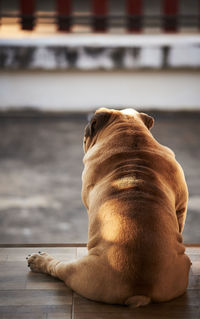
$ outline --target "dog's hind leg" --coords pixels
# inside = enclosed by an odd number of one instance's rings
[[[113,272],[110,268],[110,271],[108,265],[101,257],[94,255],[89,255],[84,257],[77,261],[68,263],[69,262],[61,262],[46,253],[38,253],[30,256],[27,261],[32,271],[46,273],[53,276],[58,278],[64,281],[66,285],[82,296],[92,300],[101,301],[109,303],[123,303],[124,300],[122,296],[121,290],[121,286],[117,282],[117,281],[114,277]]]

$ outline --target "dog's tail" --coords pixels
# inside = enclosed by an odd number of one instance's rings
[[[134,308],[147,305],[151,302],[151,298],[147,296],[139,295],[135,295],[137,296],[133,296],[129,298],[125,301],[125,304],[130,306]]]

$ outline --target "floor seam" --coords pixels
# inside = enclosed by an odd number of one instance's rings
[[[71,315],[71,319],[74,319],[74,292],[72,292],[72,302]]]

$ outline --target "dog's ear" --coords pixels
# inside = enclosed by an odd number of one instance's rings
[[[103,112],[96,112],[92,118],[91,119],[89,123],[86,128],[85,132],[85,136],[88,137],[93,138],[97,133],[100,130],[105,126],[110,118],[111,114],[111,112],[107,112],[101,111]]]
[[[153,126],[154,125],[154,121],[153,117],[150,116],[144,113],[139,113],[140,117],[144,123],[146,127],[150,130]]]

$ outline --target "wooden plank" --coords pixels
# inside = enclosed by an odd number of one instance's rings
[[[47,319],[58,319],[56,318],[61,319],[71,319],[71,314],[69,313],[56,313],[52,314],[49,314],[47,315]]]
[[[193,263],[191,269],[192,270],[192,274],[195,275],[199,275],[200,277],[200,261],[196,261],[194,262]]]
[[[24,261],[28,254],[36,253],[39,251],[43,251],[48,253],[56,258],[60,260],[65,261],[71,260],[76,258],[76,248],[74,247],[62,247],[64,248],[59,247],[53,248],[47,247],[41,247],[35,248],[29,247],[31,248],[6,248],[1,251],[0,256],[3,262],[4,261],[20,261]]]
[[[105,313],[103,312],[116,313],[121,311],[119,310],[123,310],[127,308],[119,306],[114,305],[110,305],[98,302],[92,301],[82,297],[79,295],[75,293],[74,296],[74,313]]]
[[[4,270],[2,275],[0,275],[0,290],[18,290],[25,289],[26,285],[26,279],[25,272],[22,273],[24,274],[14,274],[14,266],[11,275],[5,274],[5,272]],[[1,270],[0,270],[1,272],[3,271]]]
[[[56,314],[61,313],[70,313],[71,315],[71,305],[65,304],[67,305],[56,305],[52,304],[50,305],[28,305],[10,306],[12,305],[6,306],[0,306],[0,319],[3,313],[4,314],[10,314],[15,313],[13,314],[34,313],[36,314],[43,313],[51,314],[58,313]]]
[[[30,271],[27,276],[26,287],[26,289],[39,289],[37,290],[44,289],[57,290],[61,290],[65,291],[66,295],[72,295],[72,290],[68,287],[67,287],[63,281],[61,281],[57,278],[40,273],[35,273]]]
[[[43,290],[45,289],[50,290],[48,289],[55,290],[62,290],[66,292],[69,288],[63,283],[65,282],[57,281],[58,282],[50,281],[28,281],[25,286],[26,289],[33,289],[38,290],[43,289]],[[16,288],[15,286],[14,290]],[[1,285],[0,288],[1,290]]]
[[[154,319],[158,318],[167,319],[171,318],[176,319],[199,319],[199,315],[197,307],[183,309],[179,309],[175,312],[170,311],[170,305],[168,305],[169,312],[168,310],[164,311],[161,306],[160,308],[158,305],[154,305],[155,309],[153,312],[150,308],[149,310],[150,306],[137,308],[132,310],[131,312],[120,312],[120,311],[114,314],[109,313],[111,312],[105,313],[97,313],[99,312],[93,313],[75,313],[74,315],[74,319],[112,319],[110,318],[117,319]]]
[[[200,255],[200,246],[186,246],[186,253],[191,254],[196,254]]]
[[[66,294],[66,291],[43,290],[42,289],[38,290],[32,289],[34,290],[30,290],[26,289],[27,290],[11,290],[13,291],[4,290],[0,291],[0,306],[9,306],[30,305],[32,306],[37,305],[67,305],[65,304],[71,305],[72,303],[72,294]]]
[[[30,247],[34,248],[52,247],[56,247],[60,248],[65,247],[86,247],[87,245],[87,243],[39,243],[23,244],[17,243],[15,244],[0,244],[0,248],[26,248]]]
[[[25,258],[23,262],[19,261],[13,262],[4,262],[0,263],[0,277],[9,276],[18,276],[26,274],[28,269],[26,259],[25,261]]]
[[[200,255],[198,254],[191,254],[189,255],[188,253],[188,255],[190,258],[192,263],[193,263],[200,260]]]
[[[185,247],[188,248],[186,247],[190,248],[194,248],[195,247],[200,248],[200,243],[184,243]],[[200,249],[199,252],[200,254]]]
[[[128,17],[127,22],[127,28],[129,32],[133,32],[136,33],[141,32],[142,28],[142,23],[143,5],[143,0],[127,0],[127,13]]]
[[[199,304],[200,296],[200,289],[187,289],[187,293],[169,302],[157,304],[151,304],[147,307],[147,314],[154,310],[156,305],[158,313],[165,310],[166,315],[174,314],[179,311],[182,315],[186,309],[193,312],[193,310],[198,308]],[[74,301],[74,313],[116,313],[114,314],[121,313],[127,313],[136,311],[133,308],[116,305],[109,305],[88,300],[75,294]]]
[[[188,289],[199,289],[200,291],[200,275],[193,275],[191,271],[190,279],[189,277],[189,282]]]
[[[28,319],[26,318],[31,319],[46,319],[47,317],[46,313],[34,314],[36,313],[29,312],[27,313],[1,313],[1,317],[0,318],[3,319]]]

